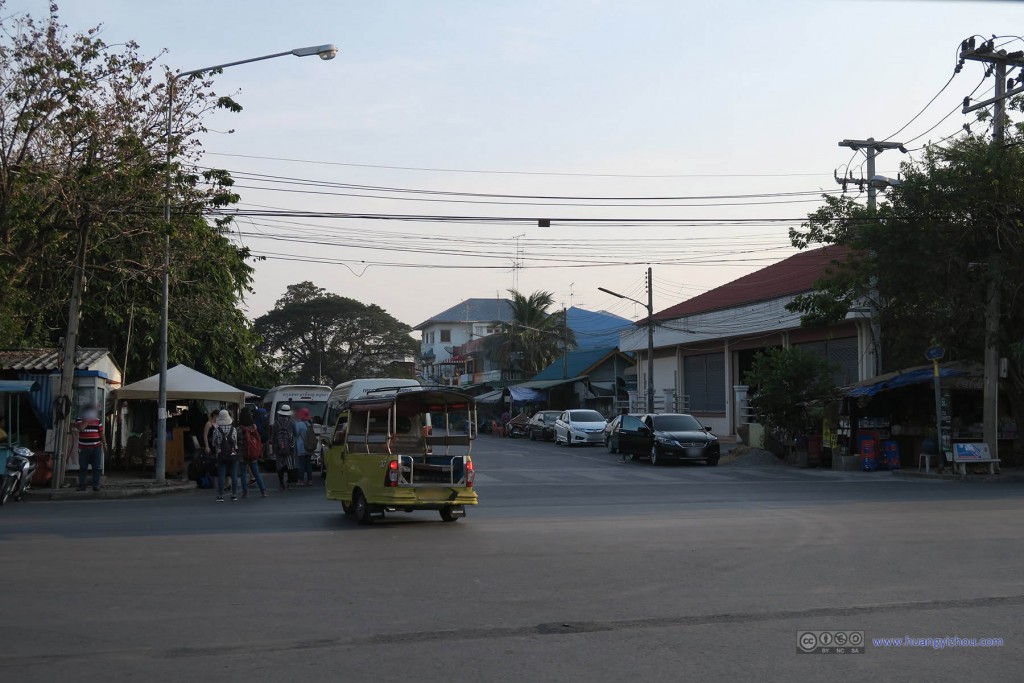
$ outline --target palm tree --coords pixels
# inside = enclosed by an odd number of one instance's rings
[[[484,341],[484,353],[507,369],[516,369],[534,375],[562,356],[566,349],[575,346],[575,337],[565,324],[565,311],[560,311],[550,314],[546,311],[553,304],[553,294],[545,291],[537,291],[527,296],[513,289],[508,289],[511,297],[512,320],[499,324],[499,331]]]

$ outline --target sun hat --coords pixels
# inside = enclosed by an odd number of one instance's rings
[[[227,410],[221,410],[218,415],[215,423],[219,426],[230,426],[232,423],[232,418],[230,414]]]
[[[291,416],[292,414],[292,407],[288,404],[283,404],[278,407],[277,413],[278,415]]]

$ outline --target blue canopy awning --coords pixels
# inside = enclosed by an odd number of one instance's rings
[[[7,380],[0,380],[0,393],[26,393],[36,390],[40,387],[37,382],[33,381]]]
[[[892,374],[877,378],[875,382],[855,385],[851,388],[845,391],[846,395],[851,397],[864,396],[874,396],[880,392],[932,381],[934,374],[933,368],[929,366]],[[951,367],[944,367],[939,370],[940,379],[960,377],[969,374],[965,369]]]

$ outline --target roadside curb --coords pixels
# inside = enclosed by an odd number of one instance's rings
[[[111,500],[145,498],[171,494],[182,493],[196,489],[194,482],[169,481],[162,485],[158,485],[153,482],[142,482],[127,484],[119,483],[102,487],[99,492],[90,490],[78,491],[74,488],[51,489],[47,488],[37,489],[27,489],[25,497],[34,500],[61,501]]]
[[[915,470],[901,470],[892,470],[892,476],[900,478],[908,478],[931,479],[962,482],[967,483],[1024,483],[1024,473],[1014,472],[991,475],[987,474],[969,474],[965,475],[950,473],[927,473]]]

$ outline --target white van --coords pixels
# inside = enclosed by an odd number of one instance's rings
[[[318,422],[323,423],[325,416],[328,400],[332,392],[331,387],[324,385],[281,385],[273,388],[267,392],[262,401],[261,405],[267,412],[268,428],[274,424],[279,406],[288,404],[294,413],[303,407],[309,410],[311,418],[319,418]],[[269,458],[275,458],[269,438],[264,449],[264,457]]]

